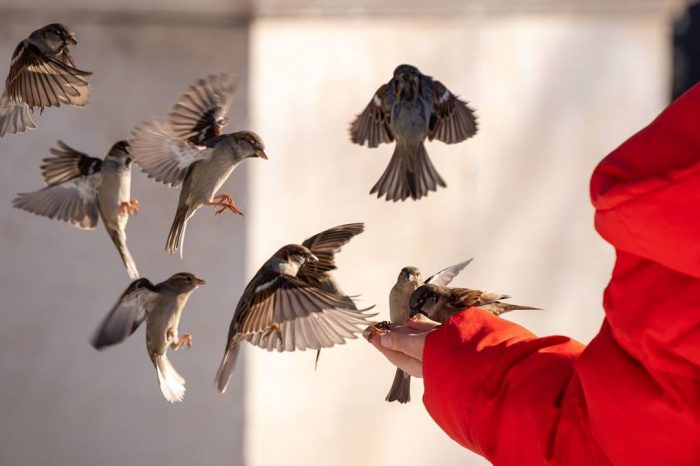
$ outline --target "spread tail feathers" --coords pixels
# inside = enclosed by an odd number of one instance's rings
[[[386,201],[403,201],[409,197],[415,200],[427,195],[429,191],[436,191],[438,186],[447,187],[445,183],[438,173],[430,160],[423,143],[416,147],[405,147],[397,144],[390,162],[380,179],[371,190],[370,194],[376,193],[379,198],[386,196]]]
[[[191,214],[187,206],[179,205],[169,235],[166,242],[166,251],[171,254],[176,252],[179,248],[181,259],[183,255],[183,244],[187,222],[191,215]]]
[[[239,343],[234,343],[229,345],[218,369],[215,380],[215,384],[220,393],[225,393],[235,366],[239,348]]]
[[[185,380],[174,368],[170,363],[165,354],[164,355],[155,357],[154,362],[157,372],[161,391],[165,399],[172,403],[182,401],[185,391]]]
[[[139,273],[133,257],[131,255],[126,243],[126,236],[123,231],[115,230],[107,230],[118,251],[123,262],[127,270],[128,275],[132,280],[139,278]]]
[[[11,98],[3,94],[0,98],[0,137],[4,136],[7,132],[14,134],[24,132],[27,128],[35,129],[36,125],[29,114],[27,105],[23,103],[13,101]]]
[[[400,403],[406,403],[410,401],[410,384],[411,376],[400,369],[396,369],[395,376],[391,387],[385,399],[387,402],[397,401]]]

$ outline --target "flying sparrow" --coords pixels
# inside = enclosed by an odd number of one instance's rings
[[[33,32],[17,46],[12,56],[10,68],[3,93],[0,99],[0,138],[7,133],[22,133],[28,128],[37,128],[28,111],[38,107],[42,112],[45,107],[57,107],[63,104],[85,107],[89,97],[88,77],[93,73],[77,69],[68,48],[68,44],[77,45],[75,34],[62,24],[50,24]]]
[[[235,310],[229,329],[225,351],[214,382],[221,393],[225,392],[235,365],[240,343],[246,341],[269,351],[288,351],[325,348],[344,343],[346,339],[356,338],[355,334],[363,332],[359,325],[369,325],[367,309],[358,310],[352,299],[342,293],[328,272],[336,268],[334,254],[355,235],[362,231],[363,224],[348,224],[329,229],[306,240],[303,245],[291,244],[284,246],[266,261],[246,287]]]
[[[437,139],[448,144],[462,142],[477,133],[477,123],[474,111],[454,95],[440,82],[420,72],[416,67],[404,64],[397,67],[391,80],[379,88],[363,112],[357,116],[350,126],[351,141],[362,146],[365,142],[371,148],[397,140],[392,158],[386,170],[369,194],[377,193],[379,198],[386,196],[387,201],[403,201],[409,197],[415,200],[427,195],[429,191],[436,191],[438,186],[447,186],[432,164],[424,146],[425,139]]]
[[[390,321],[395,324],[404,324],[409,318],[409,299],[412,293],[419,287],[424,284],[421,272],[417,267],[407,266],[402,269],[395,284],[392,288],[389,295]],[[410,375],[397,368],[392,385],[385,399],[387,402],[396,401],[403,403],[410,401]],[[425,283],[447,286],[473,259],[468,260],[446,268],[429,277]]]
[[[59,140],[58,147],[49,150],[55,157],[45,158],[41,167],[43,178],[48,186],[37,191],[19,194],[13,201],[14,207],[39,215],[68,222],[81,229],[94,229],[100,216],[121,257],[130,278],[138,278],[139,274],[135,263],[127,247],[125,230],[129,215],[137,213],[139,205],[138,201],[130,198],[131,174],[131,159],[129,151],[129,144],[125,141],[116,142],[103,160],[97,159],[76,150]]]
[[[132,282],[99,326],[91,341],[92,346],[98,350],[122,342],[135,331],[142,322],[146,320],[146,345],[149,356],[156,369],[161,392],[168,402],[182,401],[185,390],[185,380],[170,363],[167,357],[167,350],[171,348],[176,350],[184,345],[191,346],[193,337],[188,333],[178,337],[178,326],[182,312],[192,292],[206,281],[190,273],[177,273],[163,282],[153,285],[148,279],[142,278]]]
[[[145,122],[134,130],[131,141],[133,157],[137,165],[151,178],[173,187],[182,186],[175,217],[166,244],[166,252],[173,253],[179,249],[182,258],[182,246],[187,222],[202,205],[218,207],[217,215],[226,210],[242,215],[229,194],[224,193],[215,195],[239,163],[249,157],[267,158],[261,138],[251,131],[241,131],[229,134],[221,134],[221,130],[227,122],[226,117],[235,87],[235,82],[229,75],[221,74],[198,80],[179,100],[165,119],[153,119]]]
[[[409,302],[410,311],[408,316],[411,318],[420,313],[435,321],[443,323],[454,314],[471,307],[478,307],[498,316],[503,313],[515,310],[541,310],[540,308],[503,303],[502,300],[510,298],[510,296],[503,294],[463,288],[453,288],[432,284],[426,284],[419,287],[411,296]]]

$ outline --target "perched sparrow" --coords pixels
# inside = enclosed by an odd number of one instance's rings
[[[22,133],[28,128],[37,128],[28,111],[37,107],[42,110],[46,107],[55,107],[66,104],[82,107],[86,105],[89,97],[88,77],[93,73],[77,69],[68,48],[69,44],[77,45],[75,34],[62,24],[50,24],[33,32],[17,46],[12,56],[9,74],[7,78],[4,91],[0,99],[0,138],[6,133]]]
[[[396,146],[391,160],[383,175],[371,190],[370,194],[377,193],[379,198],[386,196],[387,201],[403,201],[409,197],[416,200],[437,189],[438,185],[446,187],[445,183],[437,172],[430,160],[424,145],[426,137],[430,140],[437,139],[448,144],[459,143],[477,133],[477,123],[473,110],[455,96],[440,82],[420,73],[414,66],[404,64],[397,67],[391,80],[380,87],[363,112],[351,123],[350,132],[352,142],[362,145],[366,142],[370,148],[396,140]]]
[[[503,303],[500,301],[511,297],[503,294],[463,288],[452,288],[431,284],[427,284],[418,288],[411,296],[409,302],[410,309],[409,318],[420,313],[435,321],[443,323],[452,315],[470,307],[479,307],[497,316],[503,313],[515,310],[540,310],[540,308]]]
[[[19,194],[13,201],[13,206],[35,214],[69,222],[80,229],[94,229],[100,216],[125,265],[130,279],[138,278],[139,274],[135,263],[127,247],[125,230],[129,215],[137,212],[139,204],[135,199],[130,199],[131,173],[131,159],[129,151],[129,144],[125,141],[120,141],[114,144],[104,160],[91,157],[72,148],[58,140],[58,147],[49,151],[56,156],[44,159],[41,167],[44,180],[48,186],[35,192]]]
[[[123,341],[135,331],[142,322],[146,319],[146,345],[149,356],[157,371],[160,388],[165,399],[170,402],[182,401],[185,390],[185,381],[170,363],[167,357],[168,347],[176,350],[186,344],[189,348],[192,343],[192,336],[188,333],[178,337],[178,326],[182,312],[192,292],[206,281],[190,273],[177,273],[163,282],[153,285],[148,279],[142,278],[132,282],[100,325],[91,341],[92,346],[99,350]]]
[[[220,134],[227,121],[225,116],[230,106],[235,84],[230,76],[223,74],[199,80],[179,100],[165,120],[155,119],[145,122],[134,130],[131,141],[134,160],[149,177],[173,187],[182,185],[176,214],[166,244],[166,252],[173,253],[179,249],[182,258],[182,246],[187,222],[202,205],[218,207],[217,215],[228,209],[235,214],[241,214],[228,193],[214,196],[240,162],[249,157],[267,158],[262,141],[258,135],[250,131],[241,131],[229,134]]]
[[[329,273],[336,268],[334,254],[355,235],[363,230],[362,224],[350,224],[332,228],[306,240],[303,245],[291,244],[283,247],[267,260],[246,287],[237,306],[229,329],[225,351],[214,382],[221,393],[225,392],[234,368],[240,343],[244,340],[269,351],[288,351],[327,348],[342,343],[363,331],[358,326],[370,324],[367,319],[372,316],[365,313],[368,309],[358,310],[352,299],[341,292]]]
[[[421,272],[417,267],[406,266],[402,269],[395,284],[390,291],[389,302],[391,323],[398,324],[404,324],[409,318],[409,299],[412,293],[419,287],[424,284]],[[410,401],[410,375],[397,368],[392,385],[385,399],[387,402],[396,401],[403,403]],[[425,283],[434,284],[442,286],[448,285],[473,259],[468,260],[444,269],[428,278]]]

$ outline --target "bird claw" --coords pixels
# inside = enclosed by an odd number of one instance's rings
[[[139,201],[135,199],[130,199],[132,200],[122,202],[120,203],[119,210],[120,214],[134,215],[138,213],[140,206]]]
[[[219,215],[225,211],[230,210],[233,214],[242,216],[244,215],[236,206],[230,194],[223,193],[218,195],[214,196],[213,201],[206,204],[212,206],[220,207],[220,209],[215,212],[215,215]]]
[[[186,334],[182,335],[174,345],[174,349],[176,350],[185,345],[189,348],[192,346],[193,339],[191,334],[189,333],[184,333]]]
[[[266,329],[264,334],[264,338],[266,338],[269,336],[273,333],[277,334],[277,336],[281,338],[281,329],[279,325],[280,324],[274,323]]]

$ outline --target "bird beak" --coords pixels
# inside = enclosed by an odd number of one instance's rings
[[[199,286],[206,284],[206,281],[198,277],[195,277],[194,279],[194,283]]]
[[[67,39],[66,38],[67,42],[73,45],[78,45],[78,43],[76,39],[74,34],[71,34]]]
[[[268,157],[264,151],[265,150],[259,149],[257,151],[256,149],[255,155],[260,158],[267,160],[268,158]]]
[[[314,263],[319,261],[319,259],[313,254],[311,254],[307,259],[307,261]]]

